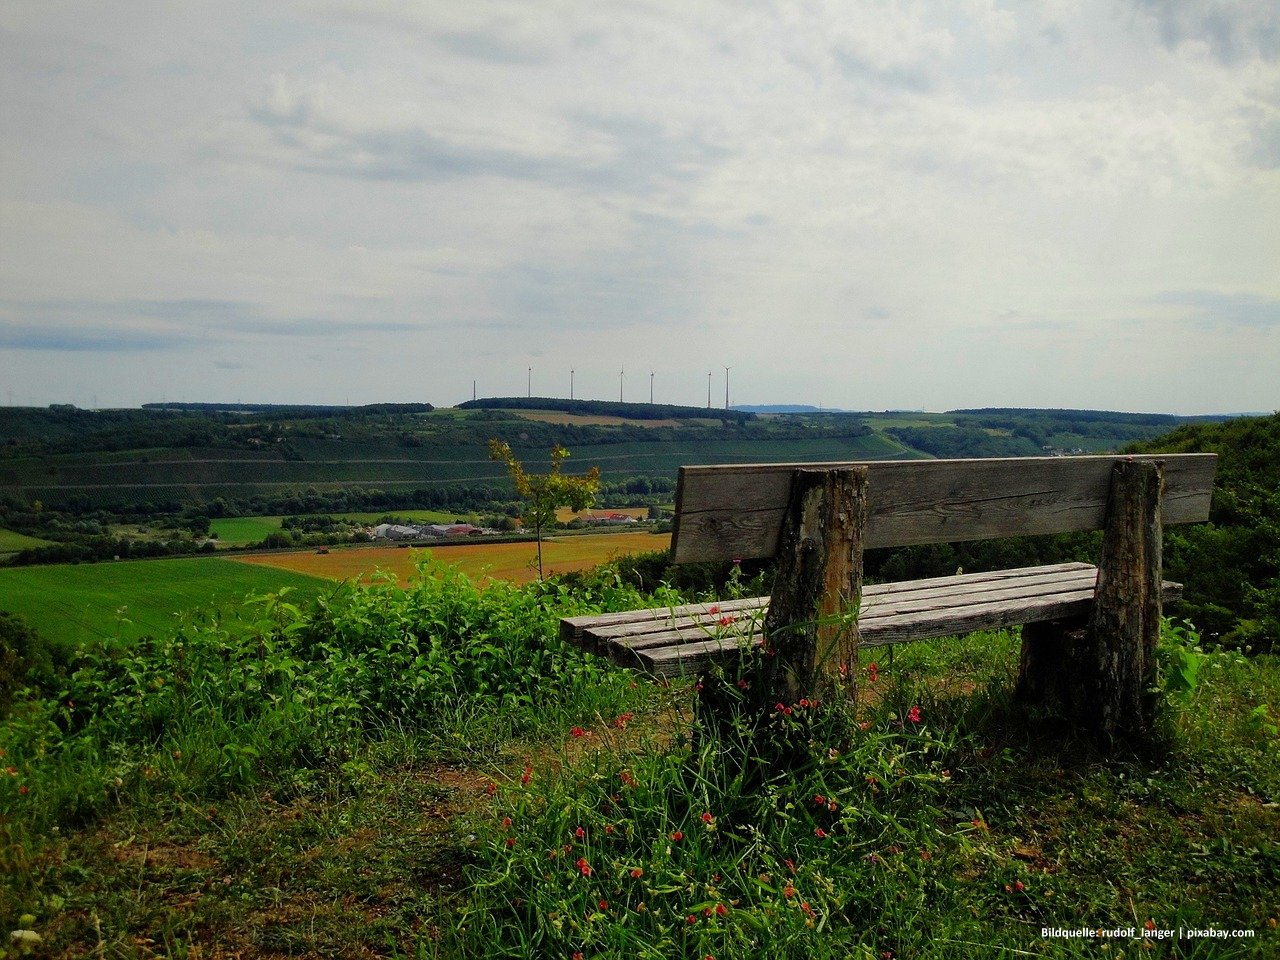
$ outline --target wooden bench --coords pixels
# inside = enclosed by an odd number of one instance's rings
[[[1216,456],[1195,454],[1134,458],[1112,456],[681,467],[672,550],[675,563],[777,557],[773,596],[564,619],[561,636],[617,663],[664,677],[701,673],[738,657],[741,641],[783,647],[791,694],[852,676],[858,644],[880,645],[1022,624],[1053,624],[1053,630],[1024,632],[1024,684],[1033,698],[1046,695],[1044,673],[1061,669],[1064,655],[1087,659],[1086,652],[1062,653],[1062,631],[1107,618],[1105,643],[1145,646],[1148,660],[1164,602],[1179,595],[1180,585],[1161,580],[1161,525],[1207,520]],[[1095,530],[1105,530],[1100,566],[1071,563],[861,587],[863,549]],[[1143,660],[1135,668],[1145,677],[1150,665]]]

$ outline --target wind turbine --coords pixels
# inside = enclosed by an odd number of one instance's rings
[[[708,376],[708,397],[707,408],[711,410],[711,397],[712,377],[712,373],[713,372],[709,371]]]
[[[725,409],[729,410],[729,372],[732,367],[725,366],[726,379],[725,388]]]
[[[651,370],[650,377],[650,404],[652,405],[654,401],[653,389],[655,372]]]
[[[575,371],[571,367],[571,380],[570,399],[573,400],[574,398],[574,375]]]
[[[528,369],[528,395],[531,399],[531,373],[532,367],[531,369],[531,365]]]
[[[623,382],[625,371],[625,366],[620,371],[620,386],[619,403],[623,402]]]

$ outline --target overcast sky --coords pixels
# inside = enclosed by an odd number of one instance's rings
[[[608,398],[638,400],[666,402],[701,404],[723,405],[727,364],[733,403],[807,403],[854,409],[1055,406],[1191,413],[1276,410],[1280,401],[1280,5],[1270,0],[1046,0],[1042,2],[780,2],[245,0],[5,0],[0,7],[0,403],[123,406],[162,400],[317,402],[425,401],[446,406],[479,395],[525,395],[566,396]]]

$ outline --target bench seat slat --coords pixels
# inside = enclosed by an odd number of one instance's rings
[[[874,646],[1085,614],[1093,598],[1096,569],[1087,564],[1061,564],[1049,566],[866,586],[859,621],[861,644]],[[567,638],[598,653],[623,666],[638,667],[660,677],[694,673],[734,655],[740,642],[760,643],[768,597],[600,616],[568,618],[573,626],[561,626]],[[714,636],[720,615],[738,618],[723,639]],[[1181,594],[1181,584],[1164,582],[1164,599],[1174,599]],[[707,611],[714,605],[721,612],[713,615]]]

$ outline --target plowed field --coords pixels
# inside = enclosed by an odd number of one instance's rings
[[[523,583],[536,579],[536,544],[529,542],[512,543],[471,543],[421,549],[399,547],[332,549],[325,555],[312,551],[254,555],[237,558],[241,562],[272,566],[306,574],[339,580],[368,579],[381,570],[404,582],[414,574],[416,561],[424,552],[450,565],[456,565],[473,578],[485,577]],[[642,532],[625,533],[565,537],[543,542],[544,571],[548,574],[587,570],[619,555],[669,549],[671,535]]]

